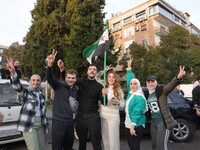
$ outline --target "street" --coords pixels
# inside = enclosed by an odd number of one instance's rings
[[[200,146],[200,141],[199,143],[200,137],[200,130],[197,130],[194,134],[193,138],[189,141],[188,142],[180,143],[170,141],[169,148],[169,150],[198,150]],[[20,142],[19,142],[3,145],[0,146],[0,150],[27,150],[26,146],[24,141]],[[141,143],[141,150],[152,150],[151,147],[151,140],[150,135],[144,135],[144,136]],[[46,136],[46,143],[45,150],[51,150],[51,119],[50,122],[50,131]],[[121,134],[121,141],[120,139],[121,150],[127,150],[129,149],[127,143],[126,139],[125,134]],[[74,150],[78,150],[78,140],[75,140],[74,143]],[[87,146],[87,150],[93,150],[91,142],[88,142]]]

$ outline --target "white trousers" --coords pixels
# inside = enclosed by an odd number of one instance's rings
[[[110,118],[101,118],[101,128],[103,144],[104,150],[120,150],[120,135],[119,137],[120,133],[119,128],[120,122],[120,118],[115,120],[114,120]]]

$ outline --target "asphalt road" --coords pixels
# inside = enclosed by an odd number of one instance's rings
[[[170,141],[169,146],[169,150],[199,150],[200,148],[200,130],[196,130],[196,131],[190,141],[181,143],[177,142],[174,142]],[[4,145],[0,145],[0,150],[27,150],[26,146],[24,141],[20,141],[22,142],[18,142]],[[151,140],[150,135],[144,135],[141,144],[141,150],[152,150],[151,145]],[[50,126],[50,130],[48,134],[46,136],[46,143],[45,150],[51,150],[51,136],[52,138],[51,131],[51,119],[49,120]],[[129,150],[129,148],[126,139],[125,134],[121,134],[120,140],[121,150]],[[75,140],[74,143],[74,147],[73,145],[74,150],[78,150],[78,140]],[[87,145],[87,150],[93,150],[91,142],[88,142]],[[49,117],[51,118],[51,110],[48,110]]]
[[[172,142],[172,140],[169,144],[169,150],[199,150],[200,148],[200,130],[197,130],[191,140],[187,142],[182,143]],[[23,142],[18,142],[10,144],[2,145],[0,145],[0,150],[27,150],[25,143],[25,142],[21,141]],[[144,135],[144,136],[141,143],[141,150],[152,150],[151,147],[151,140],[150,135]],[[121,150],[127,150],[129,149],[127,143],[126,138],[124,134],[121,134],[121,138],[120,142],[121,146]],[[45,150],[51,150],[51,130],[50,133],[46,135],[46,143]],[[87,150],[93,150],[91,142],[88,142],[87,146]],[[79,141],[75,140],[74,145],[74,150],[78,150],[78,142]],[[50,129],[51,127],[51,120],[50,122]]]

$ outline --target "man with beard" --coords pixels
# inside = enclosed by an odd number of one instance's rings
[[[103,86],[95,80],[95,77],[97,73],[97,68],[95,64],[90,64],[87,71],[87,78],[82,79],[78,79],[76,83],[74,84],[78,85],[78,97],[77,99],[79,103],[79,106],[76,117],[76,129],[79,139],[79,150],[86,150],[87,138],[87,134],[89,131],[89,133],[94,150],[101,150],[101,126],[99,113],[99,109],[98,102],[103,99],[102,96],[102,90]],[[65,71],[62,71],[63,65],[59,66],[59,67],[63,77],[64,77]]]
[[[17,59],[14,63],[14,67],[18,77],[21,78],[21,72],[19,68],[20,68],[20,63]]]

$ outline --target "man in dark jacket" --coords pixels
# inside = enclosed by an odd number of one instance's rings
[[[192,97],[194,105],[194,107],[200,106],[200,75],[197,79],[197,80],[199,84],[193,89],[192,93]],[[196,109],[196,112],[197,116],[200,116],[200,110]]]
[[[74,128],[73,113],[78,107],[78,102],[74,99],[77,99],[77,94],[78,92],[74,85],[77,79],[77,73],[75,70],[71,69],[66,72],[65,78],[65,82],[61,82],[55,79],[53,75],[53,71],[52,66],[54,62],[57,52],[52,51],[54,52],[52,54],[48,56],[47,79],[48,82],[55,92],[53,104],[53,108],[52,129],[52,149],[55,150],[72,150],[74,139]],[[72,107],[72,103],[73,101],[73,105]]]
[[[147,102],[149,107],[151,111],[151,129],[152,149],[155,150],[167,150],[168,148],[167,144],[168,142],[170,130],[177,124],[170,112],[168,108],[167,99],[167,95],[171,92],[172,92],[175,87],[180,83],[180,81],[185,74],[184,67],[180,67],[180,71],[178,75],[172,79],[170,83],[169,83],[165,86],[158,86],[157,84],[157,80],[155,76],[148,76],[146,80],[147,86],[147,87],[149,91],[147,95]]]

